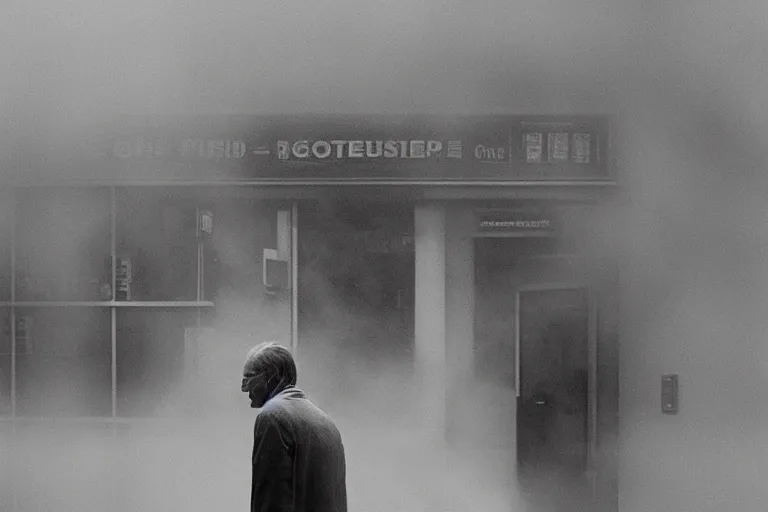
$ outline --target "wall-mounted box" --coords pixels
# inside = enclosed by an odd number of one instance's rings
[[[668,374],[662,376],[661,390],[662,412],[666,414],[676,414],[678,411],[679,392],[678,375],[674,374]]]
[[[284,290],[290,288],[290,279],[289,275],[290,269],[288,261],[279,258],[277,250],[265,248],[263,252],[263,284],[269,291]]]

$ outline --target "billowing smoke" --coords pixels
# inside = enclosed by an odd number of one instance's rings
[[[615,157],[622,190],[605,220],[605,243],[621,260],[621,444],[619,448],[620,510],[763,510],[765,499],[761,477],[766,474],[764,419],[768,352],[765,347],[765,161],[766,116],[763,6],[753,3],[558,1],[543,4],[438,2],[369,4],[332,0],[312,4],[220,2],[131,2],[111,5],[82,0],[4,6],[0,42],[0,152],[15,161],[56,147],[75,126],[102,122],[117,114],[299,113],[616,113]],[[251,412],[238,394],[239,358],[227,356],[209,364],[219,370],[204,376],[215,405],[202,418],[117,428],[51,423],[11,435],[8,422],[0,424],[0,508],[12,510],[13,493],[5,492],[13,469],[17,502],[29,510],[57,508],[76,510],[205,510],[247,507]],[[411,434],[408,372],[396,357],[379,363],[339,341],[386,334],[386,323],[363,313],[354,314],[320,274],[312,284],[325,299],[327,328],[305,333],[307,363],[302,367],[310,395],[337,418],[348,440],[351,501],[368,510],[428,510],[437,501],[428,444]],[[269,296],[253,295],[235,278],[219,300],[215,336],[204,343],[243,348],[280,335],[289,313]],[[506,509],[517,499],[502,480],[503,462],[465,461],[453,465],[463,484],[486,482],[456,497],[455,509]],[[37,369],[41,404],[68,405],[70,386],[82,391],[101,379],[74,366]],[[241,225],[224,223],[218,251],[222,274],[243,272],[260,253]],[[681,374],[681,414],[671,418],[658,415],[658,376],[663,373]],[[180,375],[170,380],[165,398],[153,401],[153,412],[165,417],[192,393]],[[60,254],[37,254],[42,263],[78,270],[64,229]],[[80,347],[102,364],[108,331],[96,341],[84,336]],[[218,219],[271,211],[255,200],[237,212],[225,212]],[[77,321],[54,315],[47,330],[65,329],[78,334]],[[77,402],[87,409],[102,398],[83,394]],[[101,237],[104,230],[87,222],[76,225]],[[256,311],[253,327],[234,322]],[[175,359],[170,347],[163,357]]]

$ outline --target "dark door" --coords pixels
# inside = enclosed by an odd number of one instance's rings
[[[590,326],[589,294],[586,288],[551,287],[544,289],[520,289],[517,296],[519,348],[519,393],[517,411],[517,433],[518,469],[529,493],[537,502],[537,510],[580,510],[587,506],[588,492],[585,474],[588,465],[589,355]]]

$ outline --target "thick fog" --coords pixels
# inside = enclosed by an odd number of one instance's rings
[[[606,246],[620,259],[621,315],[619,502],[621,510],[763,510],[768,497],[762,490],[768,464],[764,390],[768,380],[766,247],[768,243],[765,183],[768,63],[764,57],[766,9],[761,2],[555,0],[547,2],[360,2],[329,0],[307,4],[284,2],[111,2],[9,2],[0,9],[0,152],[15,159],[55,144],[78,126],[108,121],[120,114],[398,113],[402,114],[595,113],[616,115],[614,157],[622,186],[604,222]],[[15,432],[3,423],[0,462],[4,487],[14,478],[15,494],[3,487],[0,508],[11,511],[15,500],[29,509],[94,510],[234,510],[248,507],[252,412],[239,392],[240,359],[221,360],[207,378],[220,397],[216,411],[189,419],[132,425],[129,432],[57,422]],[[350,311],[343,299],[328,292],[328,314],[338,329],[307,333],[314,344],[300,354],[299,384],[338,420],[348,452],[350,510],[524,510],[524,501],[505,475],[508,461],[478,455],[446,464],[417,429],[408,367],[395,357],[383,364],[338,344],[339,337],[368,334],[374,318]],[[658,377],[665,372],[681,374],[681,413],[673,418],[658,415]],[[39,375],[54,404],[66,397],[67,382],[79,382],[76,369],[55,378]],[[224,329],[214,342],[246,348],[259,342],[246,327]],[[178,381],[156,414],[172,417],[189,383]],[[233,315],[257,307],[274,307],[235,293],[228,304]],[[224,255],[235,261],[240,241],[234,231]],[[286,311],[274,309],[275,322],[289,322]]]

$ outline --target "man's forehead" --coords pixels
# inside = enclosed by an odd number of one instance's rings
[[[254,374],[257,373],[257,369],[258,367],[256,358],[249,358],[244,365],[244,367],[243,371],[244,375],[248,373]]]
[[[259,365],[257,365],[255,360],[249,360],[244,364],[243,371],[244,376],[252,375],[256,375],[259,371]]]

